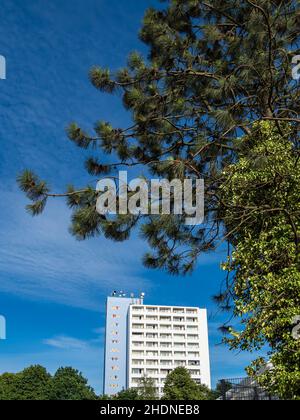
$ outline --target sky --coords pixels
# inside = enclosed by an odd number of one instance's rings
[[[84,185],[89,179],[83,168],[86,153],[76,147],[66,138],[65,127],[74,120],[88,130],[99,120],[106,120],[117,126],[127,126],[130,117],[122,108],[120,98],[100,93],[88,81],[88,70],[95,65],[117,69],[125,65],[128,54],[134,50],[148,52],[137,37],[144,11],[149,7],[162,7],[157,0],[1,0],[0,17],[0,54],[6,58],[7,78],[0,82],[0,315],[5,316],[7,324],[7,340],[0,342],[0,372],[16,372],[31,364],[42,364],[52,373],[61,366],[71,366],[81,371],[99,394],[102,390],[103,344],[105,313],[105,298],[115,289],[138,293],[146,292],[146,303],[152,304],[197,306],[208,308],[212,379],[214,385],[218,379],[245,376],[244,369],[256,355],[230,352],[227,347],[220,345],[222,337],[218,330],[223,318],[211,298],[219,291],[224,274],[219,268],[224,255],[221,250],[201,257],[196,271],[189,277],[172,277],[163,272],[144,269],[141,260],[147,246],[134,234],[128,243],[117,244],[101,238],[78,242],[68,232],[70,213],[63,201],[55,200],[50,203],[42,216],[31,218],[24,209],[27,201],[16,186],[16,176],[27,167],[49,181],[55,191],[62,192],[67,184]]]

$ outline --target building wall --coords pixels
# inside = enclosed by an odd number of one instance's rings
[[[107,297],[106,316],[105,350],[104,385],[104,395],[113,395],[119,392],[123,389],[127,388],[127,323],[128,309],[132,300],[128,298]]]
[[[198,308],[149,305],[144,305],[141,299],[112,296],[107,298],[106,317],[104,383],[104,395],[114,395],[124,389],[138,386],[140,380],[144,375],[155,379],[159,395],[163,393],[164,382],[168,374],[178,366],[185,366],[190,372],[192,377],[196,382],[211,386],[207,318],[207,310]]]
[[[104,369],[103,394],[108,395],[114,395],[123,390],[128,388],[128,376],[127,372],[128,362],[128,318],[129,306],[132,304],[138,304],[142,302],[140,299],[130,298],[117,296],[107,297],[106,308],[106,327],[105,336]]]
[[[169,372],[182,365],[191,372],[191,376],[196,382],[211,386],[207,320],[207,311],[197,308],[142,305],[130,305],[129,310],[129,351],[128,374],[128,387],[138,387],[139,379],[146,375],[155,379],[158,393],[162,395],[165,380]]]

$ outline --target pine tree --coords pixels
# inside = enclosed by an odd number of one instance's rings
[[[152,177],[205,179],[205,203],[206,221],[202,227],[186,226],[184,222],[185,216],[165,216],[121,215],[115,218],[100,216],[96,211],[95,205],[98,195],[94,187],[76,188],[70,185],[63,195],[73,212],[71,232],[78,238],[82,239],[101,234],[116,241],[123,241],[129,238],[132,229],[138,228],[153,250],[144,257],[146,267],[164,269],[173,274],[191,273],[201,253],[214,251],[220,242],[227,241],[230,252],[244,239],[244,227],[248,224],[249,209],[229,202],[226,185],[230,185],[227,169],[238,162],[245,151],[243,138],[255,133],[256,121],[273,122],[278,134],[291,148],[288,158],[293,160],[296,166],[299,162],[299,125],[300,119],[299,84],[292,79],[292,57],[300,54],[299,35],[300,12],[298,0],[167,0],[164,10],[149,9],[146,13],[139,38],[149,47],[149,56],[145,58],[135,51],[129,56],[127,66],[115,72],[98,67],[91,68],[90,81],[100,92],[122,95],[123,105],[132,115],[131,127],[114,127],[107,121],[98,121],[93,132],[86,132],[75,123],[69,124],[68,137],[79,148],[92,150],[85,166],[88,172],[99,177],[114,176],[119,169],[147,168]],[[56,196],[45,182],[30,171],[26,171],[18,179],[20,187],[31,201],[27,209],[33,215],[41,214],[49,198]],[[281,216],[294,232],[290,242],[298,249],[299,235],[298,231],[299,211],[294,212],[287,217],[285,208]],[[256,214],[264,215],[259,225],[250,225],[255,229],[267,230],[275,212],[266,212],[266,204],[257,202]],[[262,185],[254,178],[252,182],[253,189],[259,186],[262,196],[277,192],[268,190],[268,185]],[[249,343],[262,346],[270,338],[254,334]],[[223,309],[231,309],[231,303],[223,293],[217,298]],[[117,163],[111,164],[105,161],[104,154],[111,155]],[[256,164],[264,165],[264,157],[257,156]],[[239,218],[228,217],[228,212],[234,215],[239,211]],[[251,325],[252,310],[245,324]],[[285,288],[282,292],[289,296],[290,290]],[[295,269],[299,272],[298,262]],[[228,285],[229,295],[232,288]]]

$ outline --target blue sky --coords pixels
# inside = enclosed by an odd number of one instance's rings
[[[224,346],[217,345],[222,339],[217,329],[222,318],[210,297],[218,291],[224,274],[220,271],[221,251],[202,257],[194,274],[186,278],[174,278],[160,272],[147,271],[140,262],[146,246],[135,236],[128,243],[116,244],[100,238],[78,243],[68,232],[69,212],[62,201],[52,202],[41,217],[33,219],[24,212],[26,201],[15,185],[15,177],[24,169],[29,167],[47,179],[58,192],[69,182],[80,186],[89,180],[83,169],[84,153],[72,145],[66,138],[65,129],[69,122],[76,121],[84,127],[91,128],[98,119],[107,120],[118,126],[126,125],[128,118],[118,98],[100,94],[90,85],[87,75],[90,68],[96,64],[117,69],[125,64],[128,53],[133,50],[146,51],[136,36],[146,7],[160,5],[154,0],[29,0],[2,0],[0,12],[0,55],[5,55],[7,62],[7,80],[0,80],[0,233],[0,313],[7,319],[7,341],[0,341],[0,372],[20,370],[31,364],[40,363],[53,372],[60,366],[73,366],[82,371],[97,391],[101,391],[102,377],[104,312],[105,298],[115,288],[134,292],[145,291],[149,303],[208,307],[213,382],[220,378],[244,376],[244,368],[254,355],[230,353]]]

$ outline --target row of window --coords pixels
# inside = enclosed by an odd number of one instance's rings
[[[182,357],[187,358],[185,357],[195,358],[200,357],[200,353],[199,352],[195,352],[175,351],[152,351],[136,350],[132,350],[132,355],[135,356],[155,356],[153,357],[159,356],[172,357],[173,355],[178,357]]]
[[[142,341],[133,341],[132,343],[134,347],[147,347],[156,348],[160,347],[165,348],[170,348],[174,346],[177,347],[184,348],[188,347],[199,348],[199,344],[197,343],[188,343],[180,342],[170,343],[164,342],[166,343],[160,343],[160,346],[158,342],[146,342],[146,343]],[[170,338],[172,337],[167,337]]]
[[[160,333],[160,335],[156,334],[150,334],[152,335],[146,334],[146,337],[145,334],[141,332],[132,332],[132,337],[135,338],[139,337],[140,338],[145,338],[143,337],[150,338],[157,338],[155,339],[161,338],[165,338],[163,339],[169,338],[173,338],[171,337],[183,339],[199,340],[199,335],[197,334],[174,333]]]
[[[159,360],[161,361],[155,360],[151,360],[145,361],[135,359],[131,361],[133,365],[144,365],[153,366],[166,365],[170,366],[173,365],[185,367],[186,366],[200,366],[200,361],[188,360],[189,361],[183,360],[176,360],[172,361],[166,360]]]
[[[156,382],[156,386],[159,383],[164,383],[165,379],[172,371],[171,369],[167,370],[165,370],[161,369],[160,371],[156,369],[148,369],[145,371],[141,369],[132,369],[132,375],[141,377],[145,375],[145,374],[150,376],[151,374],[151,378]],[[193,378],[197,376],[199,381],[201,376],[201,371],[199,370],[189,370],[190,374]],[[134,378],[130,379],[132,383],[139,383],[140,378]],[[159,376],[164,376],[164,378],[159,378]]]
[[[179,366],[200,366],[200,361],[196,361],[176,360],[157,360],[153,359],[153,360],[133,359],[132,362],[133,365],[142,366],[140,365],[157,366],[161,365],[164,366],[173,366],[173,364],[175,364]]]
[[[134,312],[138,312],[140,313],[145,311],[149,313],[164,313],[183,314],[197,314],[198,310],[194,308],[180,308],[160,307],[139,306],[132,306],[132,311]]]
[[[199,321],[197,317],[188,317],[168,316],[151,316],[137,315],[133,315],[132,318],[133,321],[150,321],[169,322],[178,322],[183,323],[181,322],[191,323],[195,323]]]

